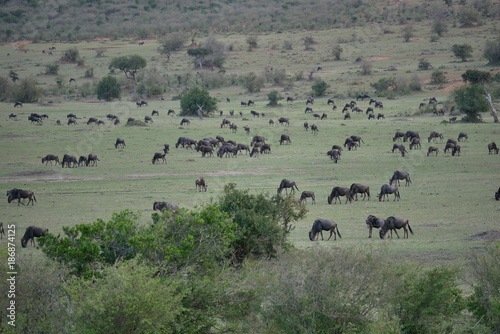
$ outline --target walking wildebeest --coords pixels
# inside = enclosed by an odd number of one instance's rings
[[[333,233],[334,237],[334,240],[336,240],[336,235],[337,233],[340,239],[341,237],[337,224],[337,223],[334,222],[326,219],[322,219],[320,218],[315,220],[309,233],[309,237],[311,241],[315,241],[317,237],[318,234],[322,234],[321,235],[322,240],[324,240],[322,231],[324,230],[326,231],[330,231],[330,235],[327,241],[329,241]]]
[[[78,161],[76,158],[76,156],[72,155],[65,154],[63,157],[61,164],[61,167],[64,168],[65,164],[67,168],[73,167],[77,167],[78,165]]]
[[[3,238],[3,235],[5,235],[4,227],[3,226],[3,222],[0,222],[0,238],[4,239]]]
[[[203,191],[206,192],[207,190],[207,186],[205,181],[203,177],[200,177],[196,179],[195,184],[196,188],[199,192]]]
[[[392,153],[394,153],[395,150],[399,150],[403,158],[405,155],[405,153],[409,153],[406,150],[404,145],[402,144],[394,144],[392,149]]]
[[[370,199],[370,195],[369,186],[357,183],[353,183],[350,188],[350,196],[357,201],[358,199],[357,193],[362,194],[363,194],[363,201],[368,195],[368,200]]]
[[[160,160],[162,160],[165,164],[166,162],[165,153],[163,152],[155,152],[154,155],[152,159],[152,164],[154,164]]]
[[[45,233],[49,232],[47,228],[36,227],[34,226],[29,226],[26,230],[24,235],[22,239],[21,240],[21,244],[23,248],[27,247],[29,241],[31,240],[32,245],[34,246],[36,245],[35,241],[35,237],[42,237]]]
[[[304,122],[303,126],[306,132],[307,130],[308,132],[309,126],[308,122]]]
[[[299,203],[301,204],[305,203],[307,198],[311,198],[312,200],[312,204],[316,204],[315,199],[315,195],[313,191],[303,191],[300,198]]]
[[[8,191],[7,192],[8,199],[8,203],[10,203],[16,199],[18,200],[18,207],[20,203],[21,205],[21,199],[25,199],[28,198],[28,206],[30,202],[34,205],[34,201],[36,201],[36,198],[33,192],[29,190],[23,190],[16,188],[15,188]]]
[[[89,154],[87,158],[86,165],[87,166],[89,166],[91,164],[92,166],[97,165],[97,161],[101,161],[97,158],[97,155],[95,154]]]
[[[284,188],[287,194],[288,188],[291,188],[291,192],[294,193],[296,188],[298,190],[299,190],[294,180],[283,179],[280,183],[280,184],[277,190],[277,194],[280,196]]]
[[[115,149],[119,147],[117,146],[121,146],[121,148],[124,148],[126,145],[124,139],[120,138],[117,138],[115,144]]]
[[[384,119],[385,119],[385,118],[384,114],[380,113],[378,113],[377,118],[377,120]]]
[[[13,113],[9,114],[9,119],[17,119],[17,114]]]
[[[289,135],[285,134],[282,134],[280,140],[280,145],[283,145],[281,144],[286,143],[291,144],[291,141]]]
[[[334,163],[337,163],[340,158],[341,153],[339,149],[333,149],[329,151],[328,150],[327,155],[330,156],[331,160],[334,160]]]
[[[468,136],[467,133],[463,132],[460,132],[458,136],[458,140],[459,142],[463,140],[462,139],[465,141],[466,140],[468,140]]]
[[[438,154],[439,150],[438,148],[434,146],[430,146],[428,149],[427,156],[429,156],[433,153],[435,153],[436,157]]]
[[[87,157],[85,156],[80,156],[78,162],[78,166],[81,166],[82,164],[87,165]]]
[[[375,228],[380,228],[384,226],[385,222],[385,220],[372,215],[369,215],[366,220],[367,227],[369,230],[369,238],[373,237],[372,236],[372,229]]]
[[[499,149],[496,144],[497,143],[493,142],[488,144],[488,148],[489,154],[493,154],[494,153],[498,154],[499,153]]]
[[[387,200],[389,200],[389,194],[394,194],[394,201],[396,201],[396,199],[400,200],[400,196],[398,188],[395,186],[384,184],[381,188],[380,194],[378,195],[379,199],[379,202],[382,201],[382,198],[385,202],[385,198],[387,195]]]
[[[413,234],[414,234],[409,224],[409,223],[408,219],[402,218],[397,218],[392,216],[387,218],[379,233],[381,239],[384,239],[386,234],[390,229],[391,233],[391,237],[392,235],[392,231],[394,231],[399,239],[399,234],[398,236],[397,229],[403,228],[404,230],[404,237],[402,238],[407,238],[409,237],[408,230]]]
[[[461,149],[460,145],[455,145],[455,147],[453,147],[452,152],[452,156],[456,156],[454,155],[460,156]]]
[[[339,204],[341,204],[341,201],[340,196],[345,196],[346,198],[346,202],[344,203],[347,203],[347,201],[352,202],[352,197],[350,193],[350,189],[346,187],[334,187],[331,192],[327,199],[328,204],[332,204],[332,200],[334,200],[334,204],[336,203],[337,199],[339,200]]]
[[[161,211],[163,212],[166,208],[166,211],[176,211],[178,210],[178,206],[174,204],[167,202],[157,202],[155,201],[153,206],[153,210],[156,211]]]
[[[438,137],[442,142],[444,139],[444,137],[442,133],[434,131],[432,131],[429,136],[428,139],[429,144],[431,140],[434,140],[434,142],[437,142]]]
[[[393,175],[389,181],[390,181],[390,185],[394,184],[399,186],[400,185],[400,181],[398,180],[404,180],[406,181],[405,186],[409,186],[410,183],[412,183],[409,173],[406,172],[396,171],[393,174]]]
[[[47,166],[48,162],[50,162],[52,166],[52,161],[54,161],[56,165],[61,163],[60,162],[58,156],[52,154],[48,154],[43,158],[42,159],[42,163],[45,163]]]
[[[498,200],[500,199],[500,187],[497,192],[495,194],[495,199]]]
[[[449,122],[452,123],[456,121],[457,119],[457,117],[455,116],[450,118],[449,117]]]
[[[319,131],[318,127],[316,126],[318,125],[312,124],[311,126],[311,130],[313,134],[317,134]]]
[[[289,120],[290,119],[282,117],[278,119],[278,121],[280,124],[281,125],[288,126],[290,125]]]

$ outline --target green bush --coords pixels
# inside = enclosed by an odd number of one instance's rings
[[[467,44],[463,44],[459,45],[460,44],[455,44],[452,46],[452,50],[455,56],[459,58],[464,62],[468,59],[466,58],[471,58],[473,49],[471,45]]]
[[[322,80],[317,80],[311,87],[313,94],[314,97],[325,96],[327,89],[331,86]]]
[[[73,63],[78,63],[76,62],[80,61],[80,57],[79,52],[77,48],[72,48],[67,50],[66,50],[61,58],[62,61]]]
[[[453,97],[458,109],[463,112],[467,114],[463,121],[470,122],[479,122],[482,118],[481,113],[489,111],[489,105],[487,101],[484,96],[484,89],[481,84],[472,84],[458,88],[453,91]]]
[[[197,114],[201,106],[203,115],[205,116],[216,111],[218,107],[217,106],[217,100],[213,97],[210,96],[208,91],[204,89],[197,87],[192,87],[189,91],[182,95],[180,103],[181,109],[181,115],[191,115],[202,116]]]
[[[119,99],[121,96],[121,89],[117,79],[112,76],[107,76],[101,79],[96,88],[97,96],[98,100],[103,100],[110,101],[116,98]]]
[[[486,44],[484,51],[484,56],[488,61],[490,65],[500,64],[500,37],[492,41],[488,41]]]
[[[39,87],[37,82],[34,77],[28,77],[20,80],[17,86],[13,87],[13,100],[18,101],[25,103],[33,103],[38,101],[43,94],[43,88]]]
[[[58,75],[59,67],[59,65],[57,64],[48,64],[50,65],[45,65],[46,69],[45,74],[50,75]]]
[[[279,93],[278,91],[274,90],[267,94],[269,102],[268,105],[271,106],[277,106],[279,101],[283,99],[283,98]]]
[[[433,84],[440,84],[445,83],[449,80],[447,80],[444,72],[439,70],[435,70],[431,75],[431,81],[429,81]]]
[[[240,76],[241,83],[244,88],[250,93],[259,92],[264,87],[265,79],[264,77],[257,75],[253,72],[248,73],[248,74]]]

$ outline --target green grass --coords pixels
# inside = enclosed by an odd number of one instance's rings
[[[393,261],[414,258],[428,265],[460,263],[468,253],[482,242],[475,234],[498,229],[499,207],[493,196],[500,183],[498,175],[499,155],[488,155],[486,145],[492,141],[500,142],[498,125],[486,114],[484,124],[445,123],[449,116],[417,115],[419,102],[435,95],[441,103],[447,100],[450,89],[460,82],[460,74],[471,67],[488,70],[480,56],[485,41],[492,36],[492,26],[486,25],[466,31],[474,36],[466,40],[475,47],[474,61],[459,63],[452,56],[451,45],[463,39],[464,29],[453,28],[439,43],[429,43],[430,29],[424,25],[417,27],[415,40],[405,44],[400,34],[382,34],[377,26],[343,30],[259,35],[259,48],[248,52],[242,35],[233,34],[219,37],[226,45],[234,43],[236,51],[227,53],[226,74],[261,73],[266,66],[286,68],[288,75],[320,66],[324,69],[314,75],[331,85],[328,96],[341,96],[335,100],[340,109],[333,111],[326,103],[327,97],[317,99],[313,107],[315,113],[328,113],[328,120],[314,120],[311,114],[304,114],[305,99],[310,93],[312,81],[297,81],[289,92],[269,85],[260,93],[248,94],[241,87],[231,86],[209,92],[220,100],[219,106],[225,114],[202,119],[191,118],[191,126],[180,127],[180,116],[167,116],[167,109],[179,110],[179,102],[171,99],[180,92],[180,87],[168,88],[164,101],[148,99],[149,106],[138,108],[126,95],[122,101],[107,103],[72,96],[44,96],[42,103],[14,109],[11,103],[0,105],[0,183],[4,191],[16,187],[34,191],[38,200],[34,206],[19,206],[0,201],[3,222],[17,224],[19,240],[28,225],[46,226],[54,233],[60,233],[63,226],[110,218],[112,213],[126,208],[141,212],[141,223],[149,223],[154,201],[168,201],[184,207],[194,208],[220,196],[225,183],[234,182],[240,189],[275,194],[281,178],[295,179],[301,191],[310,189],[316,193],[317,205],[307,204],[309,211],[306,219],[297,223],[289,238],[298,247],[351,247],[390,254]],[[12,68],[22,77],[34,74],[45,89],[55,85],[55,77],[42,75],[46,64],[57,60],[63,50],[76,46],[88,66],[93,66],[96,79],[108,74],[107,66],[113,56],[139,53],[148,59],[148,68],[157,67],[160,71],[173,77],[189,72],[195,77],[191,61],[183,51],[173,55],[169,64],[158,58],[155,41],[147,41],[143,48],[125,40],[70,44],[28,44],[28,53],[16,51],[15,44],[0,46],[1,75],[6,77]],[[425,85],[424,92],[391,100],[383,99],[385,120],[368,120],[365,114],[353,114],[351,120],[343,121],[342,106],[353,99],[347,96],[350,91],[371,91],[370,83],[392,75],[410,77],[417,73],[427,83],[432,71],[417,72],[418,58],[427,57],[435,68],[444,68],[451,82],[439,87]],[[252,135],[264,135],[272,145],[272,153],[254,158],[243,155],[236,158],[203,158],[196,151],[173,147],[179,136],[199,139],[220,135],[241,143],[250,143],[251,138],[243,130],[244,125],[250,126]],[[370,213],[385,218],[392,215],[406,217],[415,233],[407,240],[380,240],[377,233],[369,240],[365,220]],[[325,200],[334,186],[350,186],[353,181],[370,185],[372,200],[329,205]],[[461,157],[443,154],[444,142],[436,144],[440,150],[438,157],[426,157],[428,134],[432,131],[442,131],[446,139],[456,139],[460,131],[469,133],[469,141],[462,143]],[[64,168],[42,165],[41,158],[50,153],[62,157],[65,153],[77,155],[97,154],[100,160],[97,167]],[[400,186],[401,202],[379,202],[376,196],[395,170],[409,171],[413,182],[410,187]],[[307,234],[314,220],[319,217],[331,219],[338,223],[342,240],[310,243]],[[391,152],[393,133],[397,131],[418,130],[422,138],[422,150],[410,151],[406,158]],[[344,152],[338,164],[333,164],[325,154],[333,144],[342,144],[347,136],[361,135],[365,143],[356,151]],[[327,51],[339,38],[350,39],[355,32],[359,37],[356,42],[344,44],[343,61],[332,61]],[[281,108],[266,108],[267,92],[277,88],[282,95],[297,97],[293,103],[281,102]],[[60,74],[67,79],[77,77],[76,86],[93,79],[82,79],[84,69],[72,64],[61,64]],[[86,126],[86,119],[93,116],[103,120],[108,113],[117,114],[123,122],[118,126]],[[125,126],[127,117],[142,119],[155,108],[161,114],[147,127]],[[374,62],[374,75],[359,76],[359,65],[352,61],[360,56]],[[151,165],[152,154],[162,151],[164,142],[172,146],[166,164]],[[304,51],[299,38],[312,33],[318,42],[313,53]],[[42,126],[31,125],[26,118],[31,112],[46,113],[50,116]],[[237,116],[229,119],[240,128],[235,134],[219,124],[232,108]],[[206,177],[208,193],[196,192],[194,181],[199,176]],[[294,50],[271,50],[272,45],[281,46],[286,39],[294,40]],[[80,118],[77,126],[66,126],[66,113],[75,112]],[[303,129],[304,121],[318,124],[319,132],[316,136]],[[291,135],[292,145],[279,145],[279,137],[283,132]],[[57,54],[51,57],[40,52],[52,45],[57,46]],[[114,149],[116,137],[124,138],[127,146],[123,149]],[[278,126],[278,117],[290,117],[291,127]],[[106,47],[106,57],[95,58],[95,47]],[[256,107],[240,107],[240,100],[256,100]],[[251,109],[266,113],[265,117],[255,118],[249,113]],[[18,121],[7,119],[10,112],[18,113]],[[365,111],[369,103],[359,101],[358,105]],[[277,123],[273,128],[268,123],[270,117]],[[61,126],[55,125],[57,118],[63,122]]]

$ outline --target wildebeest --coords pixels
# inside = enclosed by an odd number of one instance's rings
[[[394,153],[395,150],[399,150],[403,158],[405,155],[405,153],[409,153],[406,150],[404,145],[402,144],[394,144],[392,149],[392,153]]]
[[[468,140],[468,136],[467,133],[463,132],[460,132],[458,136],[458,140],[459,142],[463,140],[466,141],[464,140]]]
[[[314,98],[310,97],[306,100],[306,105],[313,104],[314,104]]]
[[[287,100],[287,104],[289,102],[293,102],[293,98],[291,97],[287,97],[286,102]]]
[[[330,105],[330,104],[335,105],[334,99],[332,98],[331,98],[327,100],[327,104]]]
[[[366,220],[367,227],[369,230],[369,238],[373,237],[372,236],[372,229],[375,228],[380,228],[384,226],[385,222],[385,220],[372,215],[369,215]]]
[[[389,200],[389,194],[394,194],[394,201],[396,201],[396,199],[400,200],[400,196],[398,188],[395,186],[384,184],[381,188],[380,194],[378,195],[379,199],[379,202],[383,200],[385,201],[385,197],[387,196],[387,200]]]
[[[299,190],[297,185],[296,185],[295,181],[286,179],[283,179],[280,183],[280,184],[277,190],[277,194],[280,196],[284,188],[287,193],[288,190],[286,189],[291,188],[291,192],[294,193],[296,188],[298,190]]]
[[[500,199],[500,187],[497,192],[495,194],[495,199],[498,200]]]
[[[314,204],[316,203],[315,199],[315,195],[313,191],[303,191],[300,198],[299,203],[301,204],[305,203],[307,198],[311,198],[312,202],[312,204]]]
[[[329,116],[325,113],[322,114],[320,119],[323,120],[327,119],[328,117]]]
[[[488,147],[489,154],[493,154],[493,153],[497,154],[499,153],[499,149],[496,144],[495,142],[491,142],[493,143],[489,143],[487,147]]]
[[[31,240],[31,244],[34,246],[36,245],[35,241],[35,237],[41,237],[47,233],[49,229],[45,228],[37,227],[33,226],[29,226],[26,230],[24,235],[21,241],[22,248],[27,247],[29,241]]]
[[[308,132],[309,127],[309,123],[308,122],[304,122],[303,126],[306,132],[307,130]]]
[[[38,116],[34,115],[30,115],[29,117],[28,115],[28,120],[31,121],[32,125],[34,123],[38,125],[42,125],[43,123],[43,119]]]
[[[17,119],[17,114],[13,113],[9,114],[9,119]]]
[[[169,144],[164,144],[164,150],[163,148],[164,153],[168,154],[169,150]]]
[[[455,147],[453,147],[452,152],[452,156],[456,156],[454,155],[460,156],[461,148],[461,146],[459,145],[455,145]]]
[[[147,116],[147,114],[144,118],[144,122],[147,123],[151,122],[152,124],[153,122],[153,120],[151,116]]]
[[[175,145],[175,146],[177,149],[180,144],[183,148],[189,149],[190,148],[192,149],[197,143],[197,141],[193,139],[185,137],[179,137],[177,142]]]
[[[361,94],[357,96],[356,101],[359,101],[361,98],[362,102],[364,99],[370,99],[370,96],[367,94]]]
[[[385,119],[385,118],[384,114],[380,113],[378,113],[377,118],[377,120],[384,119]]]
[[[254,146],[254,144],[259,142],[264,143],[266,139],[262,136],[257,135],[253,137],[251,142],[250,146]]]
[[[21,203],[21,199],[25,199],[28,198],[28,206],[30,202],[34,205],[34,201],[36,201],[36,198],[33,192],[29,190],[24,190],[16,188],[7,191],[8,201],[8,204],[17,199],[18,201],[18,207]]]
[[[452,123],[456,121],[457,119],[457,117],[455,116],[450,118],[449,117],[449,122]]]
[[[290,125],[289,120],[290,119],[282,117],[278,119],[278,121],[280,124],[281,125],[288,126]]]
[[[3,226],[3,222],[0,222],[0,238],[3,238],[3,235],[5,235],[4,227]]]
[[[263,154],[269,154],[271,152],[271,148],[270,144],[262,144],[262,146],[260,148],[260,153]]]
[[[220,127],[223,128],[230,125],[231,123],[232,122],[227,119],[223,119],[221,123]]]
[[[393,142],[395,142],[397,140],[401,141],[402,139],[403,137],[404,139],[405,134],[403,132],[397,131],[394,136],[393,138]]]
[[[352,197],[350,193],[350,189],[346,187],[334,187],[331,192],[327,199],[328,204],[332,204],[332,200],[334,200],[334,204],[336,203],[337,199],[339,200],[339,204],[341,204],[341,201],[340,196],[345,196],[346,198],[346,202],[344,203],[347,203],[347,201],[352,202]]]
[[[146,106],[149,104],[145,101],[143,100],[141,101],[137,101],[136,104],[138,107]]]
[[[404,142],[409,141],[411,142],[414,138],[420,138],[419,133],[416,131],[412,131],[410,130],[406,132],[403,139]]]
[[[50,162],[52,166],[52,161],[54,161],[56,165],[61,163],[60,162],[58,156],[56,155],[51,154],[47,154],[46,156],[42,158],[42,163],[48,164],[48,162]]]
[[[402,238],[407,238],[409,237],[408,230],[413,234],[413,232],[409,224],[409,223],[408,219],[402,218],[397,218],[392,216],[387,218],[379,233],[381,239],[384,239],[387,232],[390,230],[392,236],[392,231],[394,231],[399,239],[399,234],[398,236],[397,229],[403,228],[404,230],[404,237]]]
[[[351,116],[349,112],[346,112],[344,116],[344,120],[351,119]]]
[[[280,138],[280,145],[285,144],[283,143],[291,144],[291,140],[289,135],[285,134],[282,134]]]
[[[338,149],[333,149],[329,151],[328,150],[327,155],[330,156],[331,160],[334,160],[334,163],[337,163],[339,159],[340,161],[341,151]]]
[[[22,102],[18,101],[17,100],[14,104],[14,107],[23,107],[23,106]]]
[[[233,123],[229,125],[229,127],[232,131],[233,133],[237,132],[237,125],[234,123]]]
[[[334,236],[334,240],[336,240],[337,233],[340,239],[341,237],[337,224],[337,223],[334,222],[326,219],[322,219],[320,218],[315,220],[309,233],[309,237],[311,241],[315,241],[317,237],[318,234],[322,234],[321,235],[322,240],[324,240],[322,232],[323,230],[328,231],[330,231],[330,235],[327,241],[331,239],[332,233]]]
[[[243,127],[247,135],[251,134],[250,133],[250,127],[247,125],[246,125]]]
[[[444,137],[442,133],[434,131],[432,131],[429,136],[428,138],[428,142],[431,142],[429,141],[434,140],[434,142],[437,142],[438,137],[442,142],[444,139]]]
[[[180,123],[180,126],[186,125],[190,125],[190,120],[186,118],[183,118]]]
[[[237,148],[239,152],[244,151],[248,153],[250,153],[250,150],[248,145],[246,144],[238,143],[237,146]]]
[[[120,138],[117,138],[115,144],[115,148],[118,148],[118,146],[122,146],[120,147],[123,148],[126,146],[124,139]]]
[[[203,177],[200,177],[196,179],[195,182],[196,189],[200,192],[202,191],[206,192],[207,190],[207,186],[205,181]]]
[[[255,117],[260,117],[260,113],[256,111],[252,110],[249,112]]]
[[[311,126],[311,130],[313,134],[317,134],[319,131],[318,127],[316,126],[318,125],[312,124]]]
[[[67,168],[73,167],[77,167],[78,166],[78,162],[77,158],[73,155],[64,154],[61,164],[61,167],[64,168],[65,164]]]
[[[429,156],[433,153],[435,153],[436,157],[438,154],[439,150],[438,148],[434,146],[430,146],[428,149],[427,156]]]
[[[409,173],[400,171],[395,171],[389,181],[389,183],[391,186],[394,182],[394,184],[399,186],[400,185],[400,181],[398,180],[404,180],[406,181],[405,186],[409,186],[410,183],[412,183]]]
[[[305,111],[304,113],[311,112],[313,112],[313,109],[311,107],[307,107],[306,106]]]
[[[420,149],[421,148],[420,139],[418,138],[413,138],[409,146],[410,149],[414,149],[412,148],[418,149],[416,148]]]
[[[165,153],[163,152],[155,152],[154,155],[152,159],[152,164],[154,164],[160,160],[162,160],[165,164],[166,162]]]
[[[375,117],[373,113],[370,113],[368,116],[368,120],[373,119],[375,119]]]
[[[156,211],[161,211],[163,212],[164,210],[169,211],[176,211],[178,210],[178,206],[174,204],[168,202],[162,201],[164,202],[159,202],[155,201],[153,205],[153,210]]]
[[[90,117],[87,122],[87,125],[94,124],[98,121],[98,119],[93,117]]]
[[[271,118],[268,123],[269,123],[269,125],[273,126],[274,124],[274,122]]]
[[[369,186],[362,184],[357,183],[353,183],[350,188],[350,196],[357,201],[358,199],[357,195],[358,193],[363,195],[363,201],[368,195],[368,201],[370,198],[370,191]]]
[[[78,162],[78,166],[81,166],[83,163],[83,165],[87,165],[87,157],[85,156],[80,156]]]
[[[364,142],[361,137],[356,135],[353,135],[349,137],[351,138],[353,142],[357,143],[357,144],[359,147],[362,141],[364,144]]]
[[[175,115],[175,110],[171,109],[170,108],[167,112],[167,115]]]
[[[212,146],[202,145],[201,146],[197,146],[196,150],[202,153],[202,157],[205,157],[207,155],[213,156],[213,148]]]
[[[91,166],[97,165],[97,161],[100,161],[97,156],[96,154],[92,154],[92,153],[88,155],[86,163],[86,166],[93,165]]]
[[[71,118],[69,118],[67,124],[70,125],[76,125],[78,124],[76,120],[77,119]]]
[[[151,114],[151,116],[156,116],[154,115],[159,116],[159,112],[157,110],[153,110]]]

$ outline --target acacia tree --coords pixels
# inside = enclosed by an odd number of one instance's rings
[[[471,45],[467,44],[455,44],[452,46],[452,50],[455,56],[459,58],[464,62],[469,58],[472,57],[472,53],[473,49]]]
[[[409,42],[411,37],[415,36],[414,35],[414,26],[411,24],[407,24],[409,25],[405,25],[402,30],[404,40],[406,41],[404,42]]]
[[[121,89],[117,79],[111,76],[106,76],[98,83],[97,88],[97,99],[102,100],[110,101],[115,98],[119,99],[121,95]]]
[[[187,35],[183,32],[176,32],[166,36],[164,36],[158,39],[158,43],[161,45],[157,49],[161,56],[162,55],[167,57],[167,60],[170,60],[171,53],[178,50],[183,47],[184,42],[187,38]]]
[[[109,66],[109,70],[118,69],[123,71],[126,77],[136,82],[136,75],[139,70],[145,68],[147,65],[146,59],[139,55],[129,55],[127,56],[122,56],[113,58]]]

